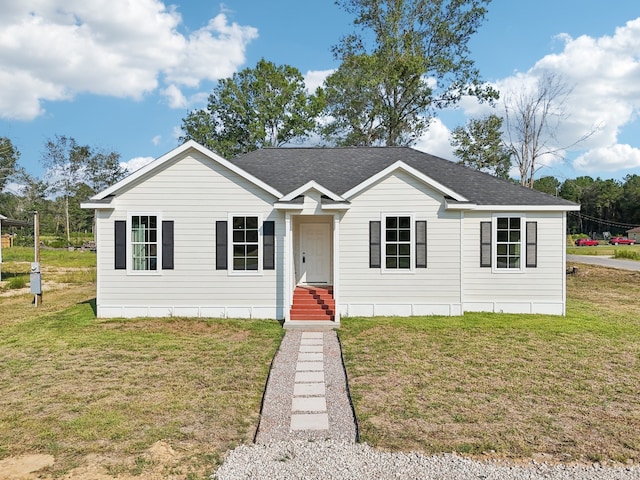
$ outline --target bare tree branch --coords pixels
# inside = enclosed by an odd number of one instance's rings
[[[524,84],[519,91],[505,97],[505,145],[510,151],[515,164],[519,169],[521,185],[533,188],[535,174],[541,168],[540,161],[541,157],[548,155],[562,158],[564,151],[575,146],[588,138],[597,131],[597,127],[592,128],[571,144],[559,146],[556,134],[561,122],[569,117],[566,111],[566,102],[571,94],[573,89],[569,87],[562,77],[552,72],[545,72],[539,79],[535,87],[529,90]]]

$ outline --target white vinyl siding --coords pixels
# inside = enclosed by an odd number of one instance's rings
[[[562,313],[564,308],[564,292],[563,281],[565,273],[564,254],[565,245],[564,222],[565,212],[528,212],[521,214],[496,214],[477,212],[466,212],[463,221],[463,237],[462,255],[464,280],[463,285],[463,302],[466,310],[501,311],[505,312],[514,311],[529,313]],[[517,275],[505,275],[504,271],[480,267],[480,223],[484,221],[494,221],[497,216],[520,216],[522,236],[524,237],[526,222],[537,221],[537,268],[523,267]],[[525,255],[524,243],[520,262],[524,262]]]
[[[446,212],[443,207],[443,197],[409,174],[398,172],[382,179],[351,199],[350,209],[343,215],[340,224],[340,302],[344,311],[355,312],[359,311],[384,312],[391,314],[405,314],[408,309],[417,314],[424,310],[430,312],[428,305],[439,311],[450,311],[450,306],[459,304],[460,295],[459,232],[460,212]],[[415,221],[427,221],[427,257],[428,267],[395,272],[387,275],[384,268],[369,268],[369,221],[381,221],[381,234],[384,238],[385,226],[384,219],[388,216],[411,216],[411,228],[415,229]],[[382,266],[384,267],[385,258],[383,245],[382,256]]]
[[[166,312],[170,308],[198,308],[203,316],[252,316],[260,318],[283,318],[283,291],[276,288],[277,271],[282,268],[282,250],[284,231],[283,216],[271,208],[275,198],[234,173],[196,153],[178,158],[117,196],[111,204],[117,209],[98,211],[96,222],[100,247],[97,252],[99,274],[98,307],[104,306],[104,313],[109,308],[118,306],[138,308],[140,312]],[[161,270],[162,275],[150,276],[127,275],[125,270],[114,270],[114,220],[128,220],[128,214],[157,212],[158,218],[174,220],[174,270]],[[275,220],[276,270],[262,270],[262,275],[252,277],[250,283],[242,275],[230,277],[227,270],[215,270],[215,221],[228,221],[230,215],[247,215],[247,211],[263,220]]]

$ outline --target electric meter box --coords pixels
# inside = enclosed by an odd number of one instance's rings
[[[31,262],[30,283],[30,289],[31,293],[36,294],[42,294],[42,286],[40,266],[40,262]]]

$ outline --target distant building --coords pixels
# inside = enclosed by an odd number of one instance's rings
[[[640,241],[640,227],[635,227],[635,228],[628,230],[627,229],[627,234],[628,238],[634,239],[638,241]]]

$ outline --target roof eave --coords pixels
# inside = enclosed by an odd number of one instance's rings
[[[470,211],[512,212],[519,212],[540,211],[557,212],[580,211],[580,205],[498,205],[484,205],[467,203],[447,202],[445,204],[446,210],[452,210],[461,211],[465,210]]]
[[[294,210],[298,211],[304,209],[304,205],[302,204],[296,204],[285,202],[277,202],[273,205],[275,209],[280,210]]]
[[[320,208],[324,211],[343,211],[347,210],[351,208],[351,204],[349,203],[336,203],[334,204],[323,204]]]

